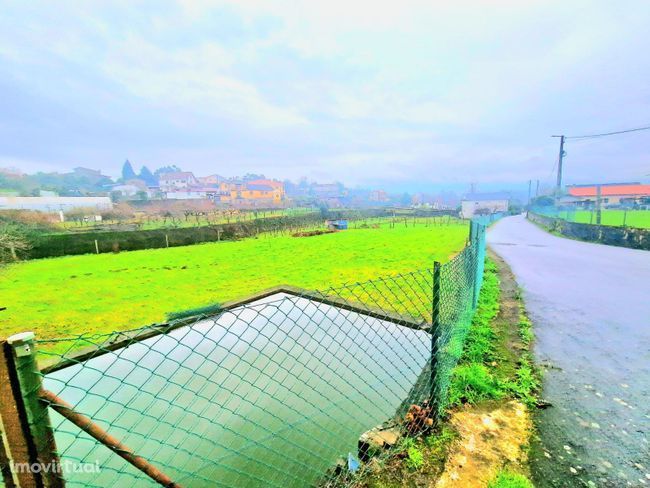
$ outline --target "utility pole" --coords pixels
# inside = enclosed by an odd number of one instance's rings
[[[537,178],[536,183],[535,197],[536,199],[539,195],[539,178],[538,180]]]
[[[561,192],[562,181],[563,159],[565,153],[564,149],[565,135],[553,135],[552,137],[560,137],[560,146],[558,160],[557,180],[556,185],[556,193],[555,195],[556,205],[559,200]]]
[[[529,208],[530,206],[531,200],[531,196],[532,180],[529,180],[528,191],[527,207]]]

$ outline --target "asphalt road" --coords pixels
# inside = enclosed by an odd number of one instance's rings
[[[531,466],[536,487],[592,486],[605,487],[650,486],[650,252],[582,242],[554,236],[542,230],[519,215],[503,219],[493,226],[488,233],[488,243],[510,266],[524,292],[525,303],[536,333],[535,355],[544,375],[542,397],[553,405],[538,412],[536,420],[539,436],[532,447]]]

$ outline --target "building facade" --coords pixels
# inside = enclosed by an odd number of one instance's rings
[[[32,210],[51,213],[67,212],[74,209],[87,209],[97,212],[111,210],[113,206],[110,197],[10,197],[0,197],[0,210]]]
[[[161,190],[166,192],[189,188],[194,186],[198,186],[199,183],[192,172],[170,172],[168,173],[162,173],[159,177],[159,185]]]
[[[480,215],[487,215],[500,212],[507,212],[509,209],[510,196],[505,193],[475,193],[466,195],[461,199],[461,217],[467,219]]]
[[[578,185],[568,185],[566,188],[568,198],[563,199],[563,203],[570,203],[582,207],[594,207],[600,195],[601,204],[605,206],[613,206],[642,204],[650,199],[650,184],[642,184],[638,182],[631,183],[614,183],[600,184]]]

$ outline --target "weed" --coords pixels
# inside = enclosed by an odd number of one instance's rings
[[[522,342],[526,345],[528,345],[532,342],[533,338],[532,324],[528,318],[523,312],[520,315],[519,327],[519,331]]]
[[[458,435],[457,432],[446,425],[442,425],[442,429],[439,433],[430,435],[424,438],[424,443],[426,447],[430,450],[435,453],[442,453],[446,450],[453,440],[457,438]]]
[[[410,447],[407,451],[406,465],[410,469],[416,470],[422,467],[424,463],[424,457],[422,451],[416,447]]]
[[[454,369],[450,391],[450,395],[449,404],[456,405],[463,403],[468,403],[473,404],[482,400],[502,398],[503,393],[501,386],[497,379],[491,374],[485,365],[477,363],[471,363],[467,364],[461,364]]]
[[[487,488],[533,488],[533,483],[523,475],[504,469],[502,469],[493,480],[488,483]]]

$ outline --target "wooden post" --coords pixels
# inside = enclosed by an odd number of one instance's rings
[[[440,331],[440,295],[441,273],[441,263],[435,260],[433,271],[432,296],[432,310],[431,333],[431,353],[430,366],[431,370],[430,385],[430,404],[433,408],[435,398],[435,394],[437,362],[438,342]]]
[[[26,432],[31,449],[32,464],[36,463],[41,466],[40,475],[42,485],[48,488],[53,487],[64,487],[64,481],[61,474],[60,463],[56,449],[54,434],[51,424],[48,407],[40,399],[39,393],[42,388],[42,376],[36,362],[35,337],[33,332],[24,332],[12,336],[7,339],[15,374],[15,386],[18,391],[24,412]]]
[[[10,347],[5,340],[0,340],[0,431],[2,438],[2,473],[5,486],[10,488],[17,487],[35,487],[41,484],[41,478],[39,473],[34,473],[29,470],[16,470],[11,467],[31,465],[33,459],[26,427],[26,420],[19,391],[16,386],[15,370]]]
[[[169,243],[168,234],[165,234],[166,247],[169,248]]]
[[[93,241],[95,242],[96,255],[97,254],[99,254],[98,241],[98,240]]]

